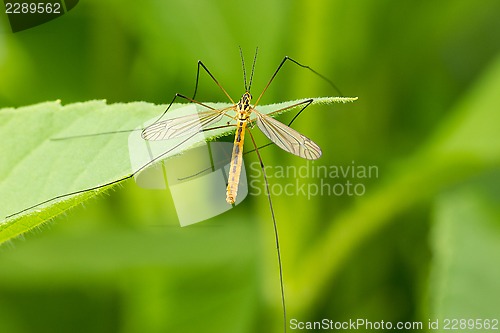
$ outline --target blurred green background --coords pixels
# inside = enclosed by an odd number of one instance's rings
[[[494,0],[423,2],[375,1],[115,1],[86,0],[57,20],[13,35],[3,13],[0,17],[0,107],[17,107],[60,98],[63,104],[105,98],[108,103],[138,101],[167,104],[176,92],[190,95],[194,87],[197,60],[201,58],[235,100],[244,92],[238,46],[242,47],[248,64],[257,45],[260,49],[252,91],[256,96],[286,54],[331,78],[346,96],[359,96],[354,104],[310,107],[293,125],[323,148],[323,156],[314,165],[335,166],[361,165],[378,167],[378,177],[350,180],[363,183],[367,192],[361,196],[273,196],[280,234],[289,320],[312,321],[328,318],[336,321],[363,318],[373,321],[423,321],[425,330],[429,319],[500,318],[500,268],[500,128],[500,2]],[[282,319],[274,237],[267,198],[250,195],[242,204],[222,215],[190,227],[180,229],[169,192],[141,190],[130,180],[121,188],[73,210],[43,227],[0,247],[0,332],[280,332]],[[335,94],[332,88],[306,70],[287,63],[263,99],[262,104]],[[306,162],[273,146],[261,151],[265,165],[304,166]],[[216,85],[203,75],[197,99],[203,101],[226,101]],[[294,178],[270,179],[272,185],[294,182]],[[308,178],[305,182],[320,184],[320,178]]]

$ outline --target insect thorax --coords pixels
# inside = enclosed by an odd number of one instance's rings
[[[237,112],[248,111],[250,108],[250,103],[252,98],[251,94],[247,91],[248,92],[245,92],[237,104]]]

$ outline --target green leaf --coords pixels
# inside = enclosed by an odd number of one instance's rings
[[[107,105],[105,101],[100,100],[62,106],[59,101],[43,103],[16,109],[0,109],[0,140],[2,144],[2,162],[0,166],[0,213],[2,217],[15,215],[0,222],[0,243],[12,238],[34,228],[73,207],[118,184],[74,195],[61,197],[33,209],[23,210],[56,197],[95,187],[130,176],[138,167],[131,167],[130,138],[135,138],[134,145],[143,142],[140,138],[140,129],[158,118],[167,106],[140,102]],[[147,147],[161,152],[162,156],[156,155],[158,160],[175,155],[204,142],[232,132],[233,127],[206,132],[202,135],[198,135],[186,142],[184,138],[148,143]],[[168,114],[169,118],[207,109],[194,104],[174,104]],[[257,107],[259,111],[266,114],[295,104],[297,100],[283,103]],[[351,98],[326,97],[314,99],[313,104],[329,104],[356,100]],[[223,103],[206,103],[212,107],[219,108],[231,106]],[[225,125],[229,118],[223,118],[217,125]],[[91,135],[105,132],[107,135]],[[131,133],[132,129],[139,129]]]

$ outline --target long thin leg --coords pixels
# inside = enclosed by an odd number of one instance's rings
[[[146,163],[130,175],[121,178],[107,183],[85,189],[71,192],[57,196],[47,200],[41,202],[10,215],[6,216],[6,219],[10,218],[22,213],[40,206],[58,199],[60,199],[74,195],[83,193],[95,190],[116,184],[131,178],[144,169],[160,159],[171,151],[177,148],[186,142],[194,136],[200,132],[196,132],[185,139],[170,149],[157,156]],[[201,131],[208,131],[228,127],[233,125],[223,125],[205,129]]]
[[[212,110],[215,109],[211,107],[195,100],[198,88],[200,69],[200,65],[224,93],[233,104],[235,103],[226,91],[203,63],[200,59],[198,62],[194,94],[192,98],[190,98],[180,93],[176,93],[174,97],[166,109],[161,115],[153,124],[161,120],[163,117],[169,110],[177,98],[178,97],[183,98],[193,103],[201,105]],[[61,138],[56,138],[50,139],[53,141],[59,141],[67,139],[79,138],[96,136],[101,135],[116,134],[136,131],[136,129],[132,130],[125,130],[104,132],[100,133],[79,135]]]
[[[200,69],[200,65],[212,79],[216,84],[223,92],[234,105],[235,103],[231,97],[217,80],[214,76],[203,63],[200,59],[198,62],[196,80],[195,88],[193,96],[193,101],[196,97],[196,96],[198,88],[199,77]]]
[[[287,322],[286,307],[284,286],[283,279],[283,271],[281,257],[277,224],[276,220],[270,192],[269,185],[264,165],[260,154],[253,136],[249,128],[248,132],[250,136],[259,160],[260,164],[262,170],[266,188],[266,192],[270,208],[273,223],[275,238],[277,254],[279,270],[280,287],[281,291],[281,297],[283,312],[284,328],[284,332],[286,333],[287,329]]]
[[[291,58],[287,56],[285,56],[283,60],[281,62],[269,81],[257,99],[254,105],[254,107],[258,104],[260,100],[278,73],[287,60],[288,60],[303,68],[309,69],[312,72],[327,82],[342,96],[344,96],[331,80],[316,71],[310,67],[302,64]]]
[[[122,130],[105,132],[89,134],[78,135],[59,138],[55,138],[49,139],[52,141],[60,141],[70,139],[89,137],[104,135],[124,133],[128,133],[136,131],[142,131],[145,129],[134,129],[130,130]],[[212,110],[216,110],[214,108],[201,102],[197,101],[182,94],[176,93],[174,97],[165,110],[156,121],[152,124],[150,126],[159,122],[170,109],[173,104],[178,97]]]
[[[292,120],[288,126],[290,126],[290,125],[301,112],[313,102],[313,99],[309,99],[302,101],[274,111],[267,113],[268,116],[288,110],[294,108],[303,104],[306,104]]]
[[[141,131],[144,129],[140,128],[142,129],[121,130],[115,131],[104,132],[89,134],[84,134],[71,136],[63,137],[50,138],[50,141],[61,141],[70,139],[74,139],[81,138],[98,136],[102,135],[106,135],[124,133],[130,133],[136,131]]]
[[[166,113],[174,102],[177,97],[183,98],[189,101],[206,107],[213,110],[214,108],[208,106],[202,103],[195,100],[198,88],[200,72],[200,65],[206,72],[234,105],[235,103],[230,96],[218,81],[201,60],[198,60],[197,67],[197,71],[195,85],[194,93],[192,98],[190,98],[177,92],[167,108],[158,119],[155,123],[159,121]]]
[[[154,123],[157,123],[168,111],[178,96],[179,97],[183,98],[193,103],[201,105],[210,109],[215,110],[211,107],[195,100],[198,88],[200,72],[200,67],[204,69],[205,71],[212,79],[228,98],[234,106],[235,102],[234,101],[227,92],[218,81],[201,60],[198,60],[196,79],[194,93],[192,99],[186,96],[178,93],[177,92],[167,108],[162,114]]]
[[[302,108],[301,109],[292,119],[288,124],[289,125],[286,125],[290,127],[292,124],[305,109],[311,104],[313,100],[311,99],[309,103]]]
[[[178,97],[182,98],[188,101],[202,106],[212,110],[216,110],[214,108],[203,103],[197,101],[182,94],[178,93],[176,93],[174,97],[166,109],[154,123],[150,125],[150,126],[160,121],[163,117],[169,110],[177,98]]]

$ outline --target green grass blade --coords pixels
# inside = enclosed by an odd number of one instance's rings
[[[291,295],[301,300],[291,305],[298,307],[296,311],[311,308],[321,297],[331,280],[340,270],[345,260],[368,238],[381,230],[389,223],[396,220],[397,215],[414,206],[430,200],[448,187],[500,166],[500,115],[498,108],[500,101],[500,57],[492,65],[465,96],[451,111],[449,117],[432,137],[416,152],[399,163],[399,167],[390,179],[385,181],[376,192],[339,214],[310,249],[299,260],[293,280],[287,285]],[[310,285],[310,288],[300,290],[298,286]]]
[[[469,182],[459,185],[442,194],[436,202],[432,231],[431,244],[433,255],[429,294],[429,300],[430,318],[439,319],[442,324],[445,318],[473,319],[498,319],[498,306],[500,298],[500,267],[497,263],[500,252],[500,186],[500,170],[495,170]]]

